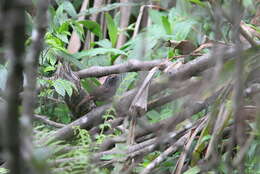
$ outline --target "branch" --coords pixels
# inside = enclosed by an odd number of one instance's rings
[[[202,81],[201,80],[197,80],[191,79],[190,83],[185,84],[185,87],[182,88],[177,90],[170,94],[164,96],[160,96],[160,97],[153,100],[149,102],[148,106],[148,110],[155,109],[153,108],[159,107],[165,104],[173,101],[185,96],[189,95],[193,92],[198,88],[199,88],[202,83]]]
[[[208,53],[193,60],[185,64],[178,68],[174,68],[170,70],[169,70],[167,74],[169,79],[168,80],[164,78],[158,79],[153,82],[152,83],[149,92],[150,94],[154,94],[166,89],[169,87],[169,84],[174,85],[178,84],[181,80],[186,80],[201,73],[209,68],[214,66],[216,63],[216,58],[211,56],[211,53]],[[120,100],[116,102],[115,106],[119,113],[123,115],[125,111],[128,111],[128,109],[134,96],[137,91],[137,88],[134,88],[123,95]],[[236,56],[236,48],[228,46],[223,46],[223,62],[225,62],[232,59]],[[255,48],[250,48],[250,44],[244,44],[243,50],[246,52],[251,52],[249,51],[254,49]],[[260,51],[256,50],[257,54]]]
[[[105,112],[108,109],[112,106],[111,104],[107,104],[102,106],[101,106],[94,109],[90,112],[85,115],[62,128],[58,130],[50,136],[51,137],[51,141],[60,140],[65,140],[71,138],[74,134],[74,127],[78,126],[81,128],[89,129],[96,126],[101,123],[102,123],[103,119],[102,116]],[[49,140],[49,137],[44,137],[46,138],[41,139],[40,142],[42,144]]]
[[[202,118],[194,122],[187,125],[182,129],[177,131],[173,131],[169,133],[168,132],[163,141],[159,141],[161,140],[157,138],[159,137],[152,138],[141,143],[130,146],[127,150],[128,151],[124,151],[114,148],[110,150],[97,153],[93,155],[92,160],[92,161],[97,162],[102,156],[106,155],[117,154],[119,153],[124,154],[130,156],[132,158],[138,155],[145,153],[145,154],[150,152],[156,148],[159,145],[167,144],[175,141],[181,138],[185,133],[186,132],[191,129],[198,126],[200,124],[205,120],[205,117]]]
[[[106,67],[100,66],[93,66],[87,69],[84,69],[77,72],[76,73],[79,77],[79,78],[96,77],[100,77],[112,74],[116,74],[128,72],[143,71],[147,71],[151,69],[156,66],[160,65],[161,63],[165,62],[165,60],[161,60],[145,61],[133,60],[131,60],[125,63],[109,66],[104,66]]]
[[[35,114],[34,116],[33,114],[33,119],[41,121],[44,123],[49,124],[47,125],[53,126],[57,128],[61,128],[67,125],[59,123],[49,120],[46,116],[44,116]]]
[[[202,102],[195,102],[184,110],[184,111],[178,113],[178,114],[160,121],[150,126],[144,127],[143,125],[143,129],[140,129],[135,133],[136,137],[144,136],[145,135],[151,132],[156,132],[160,130],[161,129],[169,128],[172,129],[178,124],[191,116],[200,112],[205,109],[212,104],[213,104],[221,92],[222,91],[218,91],[211,96],[207,98]]]
[[[156,166],[162,162],[171,154],[177,151],[180,147],[184,146],[184,145],[188,138],[188,133],[187,133],[182,137],[175,143],[168,148],[162,153],[154,160],[148,165],[145,168],[140,174],[147,174],[151,172]]]
[[[175,91],[171,94],[164,96],[163,96],[148,103],[148,110],[150,110],[163,105],[169,102],[171,102],[180,98],[186,96],[190,94],[198,87],[201,82],[201,81],[196,80],[192,79],[191,80],[188,84],[187,82],[187,87],[185,87],[176,91]],[[115,144],[118,140],[119,139],[113,138],[108,138],[100,145],[100,149],[103,150],[108,149]],[[137,130],[138,137],[151,132],[147,132],[142,129],[143,130],[138,129],[140,130]],[[151,131],[155,125],[151,126],[150,125],[146,125],[144,126],[140,126],[146,129],[144,130],[148,130],[152,127]],[[121,142],[124,142],[126,139],[122,137],[123,138],[119,138]],[[141,132],[145,132],[144,134]]]

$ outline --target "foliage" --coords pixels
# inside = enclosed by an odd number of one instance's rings
[[[8,170],[4,168],[0,168],[0,173],[3,174],[8,173]]]

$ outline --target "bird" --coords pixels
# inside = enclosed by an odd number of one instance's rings
[[[118,87],[119,76],[114,74],[109,76],[108,76],[103,84],[91,92],[90,93],[90,98],[91,96],[94,101],[106,101],[111,99],[115,93]]]
[[[104,83],[89,93],[86,97],[81,100],[77,106],[77,110],[85,103],[90,101],[91,100],[96,101],[100,101],[104,102],[109,101],[111,100],[114,94],[115,94],[119,84],[119,76],[115,74],[112,74],[107,77]]]

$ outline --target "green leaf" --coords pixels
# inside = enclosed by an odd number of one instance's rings
[[[66,91],[63,85],[63,83],[61,79],[58,79],[54,81],[53,85],[57,93],[64,97],[66,93]]]
[[[64,7],[63,8],[71,17],[76,18],[77,17],[77,13],[74,7],[71,3],[70,1],[64,1],[60,6]]]
[[[189,169],[185,172],[183,173],[186,174],[196,174],[200,172],[200,168],[198,166],[194,166],[196,167],[193,167]]]
[[[65,21],[67,22],[62,23],[60,27],[58,28],[57,28],[56,32],[61,33],[59,34],[63,34],[70,35],[69,31],[68,33],[69,29],[70,21]]]
[[[89,78],[83,79],[82,78],[81,83],[84,89],[88,91],[89,92],[91,92],[99,86],[101,85],[99,80],[96,78],[93,77]]]
[[[70,96],[71,96],[73,92],[73,87],[76,91],[77,90],[76,86],[71,82],[67,80],[62,79],[59,79],[55,80],[53,85],[55,89],[57,92],[58,93],[64,97],[66,93]]]
[[[64,7],[63,5],[59,5],[59,6],[54,14],[53,21],[51,21],[53,24],[53,29],[55,29],[68,20],[68,18],[66,14],[64,14]]]
[[[191,20],[184,20],[186,21],[176,22],[176,23],[174,27],[174,31],[172,32],[174,32],[176,36],[176,40],[178,40],[178,41],[187,39],[187,37],[191,30],[193,25],[195,24],[195,21]]]
[[[149,9],[149,15],[153,23],[159,25],[160,26],[162,24],[161,21],[163,15],[161,11],[160,13],[158,10]]]
[[[56,68],[52,66],[47,66],[46,69],[45,67],[43,71],[45,72],[54,71]]]
[[[63,42],[67,44],[69,43],[69,41],[67,35],[63,34],[56,34],[56,37],[59,39]]]
[[[84,38],[85,32],[83,26],[77,21],[73,21],[71,27],[72,25],[73,30],[76,31],[76,32],[78,35],[81,41],[84,42]]]
[[[160,115],[161,117],[160,112],[159,114],[156,110],[152,110],[148,112],[147,111],[146,115],[149,119],[149,121],[150,119],[152,123],[155,123],[159,121],[160,119]]]
[[[212,136],[211,135],[207,135],[205,136],[201,139],[201,143],[202,143],[211,139]]]
[[[94,21],[88,20],[83,20],[78,22],[88,29],[93,33],[100,38],[102,38],[102,33],[100,25]]]
[[[116,97],[118,97],[122,96],[123,93],[127,91],[136,79],[137,75],[137,73],[135,72],[130,72],[132,73],[127,73],[120,84],[116,92]]]
[[[73,91],[72,87],[72,83],[68,81],[64,80],[62,82],[64,86],[65,90],[69,96],[71,96]]]
[[[115,158],[115,155],[105,155],[100,158],[102,160],[111,160]]]
[[[0,64],[0,83],[1,81],[0,85],[0,89],[4,90],[5,88],[6,83],[7,79],[8,72],[7,71],[6,67]]]
[[[46,33],[45,37],[45,41],[49,46],[63,50],[65,50],[63,47],[64,44],[62,40],[61,40],[57,37],[56,37],[52,34],[48,32],[49,33]]]
[[[95,49],[85,50],[78,53],[73,54],[73,55],[76,59],[80,59],[86,57],[93,57],[97,55],[104,54],[109,54],[107,53],[115,54],[126,55],[126,53],[125,52],[118,49],[112,48],[93,48]]]
[[[57,108],[56,106],[54,110],[55,116],[57,116],[58,117],[58,121],[62,122],[60,123],[69,124],[71,121],[71,117],[69,115],[69,110],[67,106],[63,104],[61,106],[60,104]]]
[[[105,15],[107,24],[109,37],[111,41],[113,47],[115,47],[117,39],[118,34],[118,30],[116,25],[114,21],[110,15],[108,14],[110,13],[106,13]]]
[[[86,67],[79,61],[78,61],[76,57],[73,56],[75,55],[72,55],[65,50],[61,50],[57,49],[58,50],[55,50],[58,57],[61,57],[67,61],[72,63],[76,65],[79,69],[83,69]]]
[[[167,34],[170,34],[168,35],[172,34],[172,31],[170,22],[169,22],[167,17],[166,16],[162,16],[161,19],[162,19],[162,23]]]
[[[206,5],[202,2],[199,0],[189,0],[189,1],[194,3],[202,7],[206,7]]]
[[[2,168],[1,166],[0,170],[0,174],[5,174],[9,172],[9,170],[5,168]]]
[[[253,0],[243,0],[242,2],[244,7],[248,8],[249,7],[254,5]]]
[[[111,43],[108,39],[103,39],[105,40],[101,40],[97,42],[94,42],[101,47],[106,48],[112,48],[112,44]]]
[[[47,58],[50,64],[53,66],[56,64],[57,60],[55,56],[54,56],[52,51],[50,51],[46,54],[48,54],[48,57]]]

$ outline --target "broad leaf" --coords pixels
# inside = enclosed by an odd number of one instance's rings
[[[111,43],[108,39],[103,39],[105,40],[101,40],[97,42],[94,42],[101,47],[106,48],[112,48],[112,44]]]
[[[126,55],[126,53],[125,52],[118,49],[112,48],[93,48],[95,49],[85,50],[78,53],[73,54],[73,55],[76,59],[80,59],[86,57],[93,57],[97,55],[104,54],[109,54],[107,53],[115,54]]]
[[[106,16],[106,20],[108,29],[109,37],[111,41],[113,47],[115,47],[117,39],[118,34],[118,30],[116,25],[114,21],[110,15],[108,14],[110,13],[106,13],[105,16]]]
[[[53,85],[57,93],[64,97],[66,93],[66,91],[64,87],[61,79],[58,79],[54,81]]]
[[[76,88],[74,84],[69,81],[62,79],[58,79],[54,81],[53,85],[55,89],[57,92],[58,93],[64,97],[66,93],[70,96],[72,95],[73,89],[73,87],[76,91]]]
[[[94,21],[88,20],[82,20],[84,21],[79,21],[80,25],[81,24],[88,29],[93,33],[100,38],[102,38],[102,33],[100,25]]]
[[[71,17],[76,18],[77,17],[77,13],[70,1],[64,1],[60,6],[64,7],[63,8]]]

